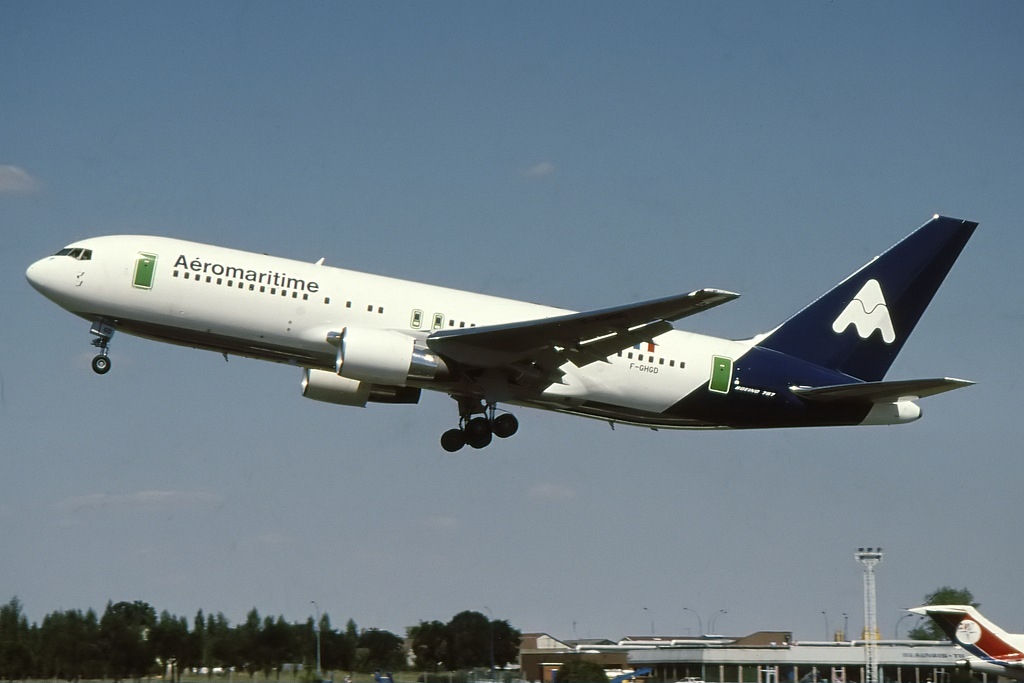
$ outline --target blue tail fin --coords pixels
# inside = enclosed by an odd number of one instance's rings
[[[955,261],[977,226],[976,222],[936,216],[925,224],[792,317],[758,343],[760,347],[777,351],[867,381],[881,381]]]

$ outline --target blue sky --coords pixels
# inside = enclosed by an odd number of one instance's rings
[[[250,607],[304,621],[314,600],[337,622],[392,629],[484,607],[519,628],[566,638],[697,632],[693,609],[726,633],[785,628],[803,640],[821,638],[848,613],[851,633],[862,626],[861,575],[852,553],[858,546],[881,545],[887,552],[878,574],[880,626],[891,637],[902,609],[942,584],[968,587],[990,617],[1024,631],[1024,605],[1013,570],[1024,561],[1014,524],[1022,515],[1018,346],[1024,326],[1020,275],[1024,121],[1020,3],[104,3],[0,3],[0,307],[7,330],[0,340],[0,600],[17,595],[34,621],[51,611],[139,599],[188,617],[201,607],[240,621]],[[652,432],[521,409],[521,433],[482,452],[443,453],[436,440],[456,419],[454,401],[430,394],[414,407],[339,408],[302,399],[295,369],[117,336],[111,346],[116,369],[102,378],[91,373],[88,325],[44,301],[23,279],[26,265],[80,237],[116,233],[158,233],[583,310],[709,287],[741,292],[741,299],[679,325],[703,333],[742,338],[769,329],[937,212],[982,223],[890,373],[890,378],[960,376],[979,385],[924,401],[924,419],[903,427],[733,433]]]

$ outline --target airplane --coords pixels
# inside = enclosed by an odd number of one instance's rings
[[[30,265],[25,274],[30,284],[48,299],[91,323],[92,344],[99,349],[91,368],[101,376],[111,369],[109,347],[114,331],[174,344],[301,367],[303,397],[348,406],[418,403],[423,388],[449,394],[458,404],[459,425],[444,432],[440,445],[450,453],[467,445],[478,449],[518,431],[518,419],[498,404],[531,407],[653,429],[746,428],[900,424],[920,418],[919,399],[974,383],[949,377],[889,381],[882,379],[978,224],[938,215],[771,331],[743,340],[722,339],[675,329],[673,322],[736,299],[739,294],[710,288],[608,308],[579,312],[331,267],[320,260],[310,263],[159,236],[113,235],[80,240]]]
[[[1024,680],[1024,634],[1014,634],[1008,633],[981,615],[977,609],[970,605],[927,605],[907,610],[912,613],[930,617],[954,644],[962,647],[969,654],[966,658],[956,661],[957,666],[976,672]]]

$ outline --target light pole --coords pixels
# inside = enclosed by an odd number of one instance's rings
[[[317,680],[322,681],[321,662],[321,646],[320,621],[319,611],[317,603],[315,601],[311,601],[315,609],[316,619],[314,624],[314,628],[316,641],[316,652]]]
[[[652,637],[655,634],[654,621],[649,609],[646,607],[642,607],[643,611],[647,613],[650,619],[651,633]]]
[[[900,617],[897,621],[896,626],[894,632],[894,639],[899,639],[899,627],[903,620],[909,617],[914,616],[912,613],[908,612]]]
[[[699,636],[703,637],[703,624],[700,615],[696,611],[692,609],[687,607],[683,607],[682,609],[689,612],[693,613],[696,617],[698,621],[698,626]]]
[[[879,679],[877,656],[877,642],[878,635],[876,611],[876,598],[875,569],[877,565],[883,558],[882,548],[862,547],[855,554],[855,559],[863,565],[865,620],[865,679],[864,683],[878,683]]]
[[[494,675],[495,663],[494,646],[493,621],[490,608],[484,605],[484,608],[488,614],[490,648],[490,672],[491,678],[493,681]]]
[[[728,610],[720,609],[709,618],[709,635],[715,635],[715,624],[717,619],[719,615],[725,614],[729,613],[726,611]]]
[[[825,641],[829,641],[829,624],[826,610],[821,612],[824,618],[825,628]]]

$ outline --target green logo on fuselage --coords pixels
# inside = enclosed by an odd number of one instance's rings
[[[144,289],[152,289],[157,259],[157,255],[151,253],[139,252],[135,267],[133,282],[133,287]]]
[[[714,356],[711,377],[708,387],[710,391],[720,393],[729,393],[733,370],[733,363],[732,359],[720,356]]]

